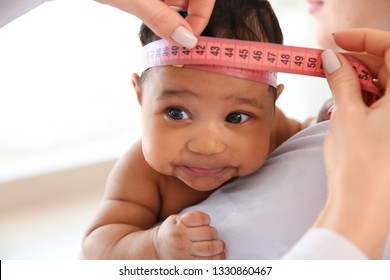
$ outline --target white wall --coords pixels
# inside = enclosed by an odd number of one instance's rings
[[[130,74],[137,72],[142,58],[137,37],[140,20],[113,8],[99,4],[90,0],[58,0],[46,3],[22,17],[0,29],[0,181],[8,180],[74,166],[81,164],[118,157],[133,140],[139,137],[140,125],[138,106],[133,93]]]

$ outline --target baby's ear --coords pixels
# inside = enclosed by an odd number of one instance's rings
[[[141,105],[142,99],[142,92],[140,83],[139,79],[140,79],[139,75],[135,73],[133,73],[132,76],[132,83],[137,96],[138,103]]]
[[[277,84],[276,93],[276,99],[280,96],[284,89],[284,85],[283,84],[279,84],[278,86]]]

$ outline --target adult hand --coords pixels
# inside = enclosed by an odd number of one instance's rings
[[[354,70],[344,57],[331,51],[324,51],[323,60],[326,75],[334,97],[335,106],[332,112],[330,127],[325,141],[324,152],[324,159],[328,177],[328,200],[315,226],[330,228],[342,234],[355,244],[370,258],[381,258],[390,227],[390,127],[389,123],[390,115],[390,81],[389,77],[390,65],[390,32],[365,29],[355,29],[334,33],[335,42],[343,49],[356,52],[366,52],[365,56],[359,56],[378,79],[384,91],[384,96],[370,107],[365,105],[361,96],[361,90],[357,76]]]
[[[196,45],[197,41],[196,35],[200,35],[208,23],[211,13],[216,0],[129,0],[97,0],[96,1],[113,6],[138,17],[156,34],[161,37],[172,42],[188,48],[192,48]],[[184,20],[177,12],[177,10],[187,10],[188,15]]]

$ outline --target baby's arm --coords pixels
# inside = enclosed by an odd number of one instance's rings
[[[205,213],[193,212],[179,216],[170,214],[177,213],[192,202],[186,197],[202,197],[208,194],[190,193],[195,191],[187,187],[188,192],[182,185],[180,190],[176,191],[174,183],[161,188],[161,175],[150,168],[143,157],[139,142],[117,163],[109,177],[103,201],[96,216],[83,241],[83,256],[88,259],[159,259],[224,258],[224,246],[222,241],[217,240],[217,231],[210,226],[210,219]],[[169,217],[160,225],[155,226],[162,214]],[[167,187],[169,190],[169,196],[175,199],[165,199]],[[168,206],[173,200],[175,205]]]

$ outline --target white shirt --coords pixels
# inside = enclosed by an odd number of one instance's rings
[[[331,230],[324,228],[312,228],[306,233],[300,241],[293,246],[282,258],[287,260],[290,259],[313,260],[317,259],[328,260],[360,260],[366,260],[367,256],[363,252],[347,239],[343,236]]]

